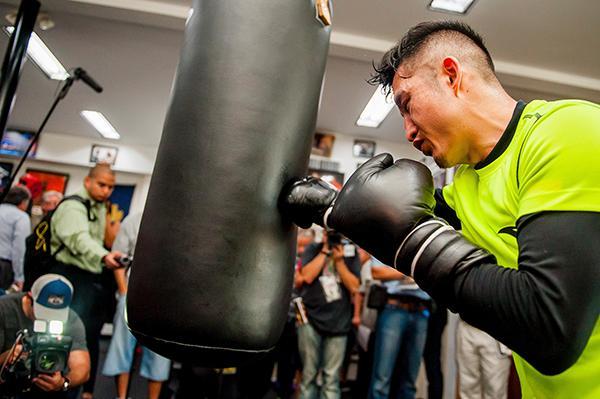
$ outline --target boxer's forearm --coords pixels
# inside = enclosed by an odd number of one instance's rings
[[[554,212],[537,215],[519,225],[519,270],[509,269],[493,264],[481,264],[462,271],[452,280],[456,302],[451,305],[465,321],[485,331],[511,348],[541,372],[547,374],[555,374],[563,371],[575,362],[586,345],[596,322],[600,305],[600,247],[589,243],[600,243],[600,214],[577,212]]]

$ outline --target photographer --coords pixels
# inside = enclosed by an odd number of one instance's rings
[[[323,383],[321,387],[322,397],[340,397],[339,375],[345,354],[347,335],[351,328],[352,309],[351,304],[351,294],[357,292],[359,285],[360,262],[357,247],[341,237],[338,233],[330,232],[323,234],[323,242],[319,244],[311,244],[305,248],[302,258],[302,268],[301,272],[304,282],[301,293],[306,310],[308,322],[298,327],[299,350],[303,366],[302,379],[299,399],[316,397],[317,387],[316,379],[319,369],[322,369]]]
[[[80,318],[69,307],[73,293],[73,287],[66,278],[55,274],[46,274],[35,281],[30,292],[10,294],[0,298],[0,398],[68,398],[72,388],[81,385],[89,378],[90,362],[85,340],[85,330]],[[29,359],[28,345],[23,345],[23,340],[15,341],[23,330],[27,330],[26,339],[30,338],[34,328],[34,320],[37,325],[49,325],[52,335],[58,342],[72,340],[65,371],[56,371],[52,373],[40,373],[34,369],[35,359]],[[19,362],[23,362],[23,367],[29,368],[25,381],[31,374],[31,389],[27,392],[9,392],[9,382],[14,382],[16,377],[11,370],[16,369]],[[60,331],[52,331],[52,324],[63,327],[62,336]],[[52,362],[57,359],[48,357]]]

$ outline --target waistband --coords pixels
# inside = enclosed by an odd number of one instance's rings
[[[416,296],[411,295],[399,294],[388,294],[388,299],[392,299],[403,303],[421,303],[428,304],[432,301],[420,298]]]
[[[423,300],[415,297],[410,297],[405,296],[401,297],[392,297],[388,298],[387,302],[387,306],[402,309],[409,312],[422,312],[429,309],[430,305],[430,301]],[[409,300],[405,300],[405,298],[410,298]]]

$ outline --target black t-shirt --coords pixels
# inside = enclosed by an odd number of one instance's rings
[[[342,335],[347,333],[351,329],[352,310],[350,294],[341,281],[333,264],[330,265],[326,264],[318,277],[310,284],[304,284],[302,288],[301,295],[306,308],[308,319],[312,326],[320,333],[326,335]],[[339,299],[328,301],[324,291],[323,285],[319,278],[325,275],[337,279],[340,295]],[[322,248],[322,244],[315,244],[313,243],[305,248],[302,258],[302,268],[319,254]],[[360,278],[360,260],[358,256],[358,249],[354,247],[355,256],[345,257],[344,260],[349,270],[358,277]],[[332,260],[331,255],[327,261]]]
[[[0,297],[0,353],[10,349],[15,341],[17,333],[21,330],[26,329],[33,333],[33,321],[26,316],[22,309],[22,299],[25,293],[7,295]],[[72,337],[72,345],[71,350],[87,350],[84,326],[77,314],[69,309],[69,317],[67,322],[64,327],[64,335]]]

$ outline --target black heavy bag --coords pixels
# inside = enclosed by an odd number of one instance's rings
[[[168,357],[214,367],[240,364],[264,354],[275,345],[284,327],[291,291],[296,229],[277,211],[278,196],[285,182],[305,174],[327,54],[330,29],[316,18],[315,0],[194,0],[194,11],[186,27],[184,43],[135,251],[127,303],[128,326],[142,344]]]

